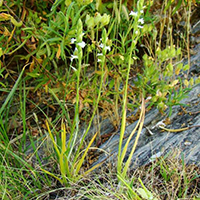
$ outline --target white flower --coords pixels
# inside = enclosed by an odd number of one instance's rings
[[[144,27],[139,25],[138,24],[138,28],[142,28],[141,29]]]
[[[75,44],[73,43],[77,40],[75,38],[71,38],[71,44]]]
[[[138,34],[138,30],[136,30],[135,34],[137,35]]]
[[[142,14],[145,12],[142,10],[139,12]]]
[[[103,56],[103,53],[97,53],[97,56]]]
[[[97,62],[101,62],[103,60],[99,59],[98,58]]]
[[[102,44],[100,44],[99,47],[102,48],[105,46]]]
[[[86,44],[83,40],[82,42],[76,44],[78,45],[82,48],[83,48],[87,45]]]
[[[76,55],[71,55],[70,59],[71,61],[71,63],[74,59],[78,59],[78,56]]]
[[[144,24],[144,19],[142,18],[138,20],[139,23]]]
[[[135,12],[131,11],[129,15],[132,16],[137,16],[138,14],[138,12]]]
[[[105,46],[105,49],[109,51],[111,51],[111,47],[109,46]],[[102,44],[99,45],[100,48],[104,48],[104,45]]]
[[[105,49],[109,51],[111,51],[111,50],[110,46],[106,46]]]

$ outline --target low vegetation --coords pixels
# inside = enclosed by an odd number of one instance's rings
[[[199,1],[183,0],[174,1],[168,0],[161,1],[139,0],[128,1],[74,0],[24,1],[0,0],[0,33],[0,82],[1,88],[0,103],[0,198],[5,199],[62,199],[64,195],[68,199],[165,199],[190,198],[197,199],[199,192],[199,169],[195,166],[186,166],[183,160],[181,164],[172,154],[166,158],[162,158],[148,165],[131,172],[129,165],[142,129],[146,112],[155,107],[162,113],[176,105],[184,98],[192,86],[200,82],[200,78],[194,79],[188,76],[190,65],[190,20],[192,11],[199,5]],[[102,167],[101,163],[95,166],[86,164],[90,158],[89,153],[91,149],[98,150],[100,138],[98,132],[92,136],[88,134],[94,120],[101,117],[111,119],[116,128],[120,130],[119,148],[117,162],[108,170]],[[123,149],[122,145],[126,124],[127,112],[140,107],[137,124],[129,137]],[[126,162],[123,162],[131,139],[137,132],[135,143]],[[177,24],[184,22],[184,29],[180,31]],[[186,56],[188,60],[188,64],[184,66],[182,60]]]

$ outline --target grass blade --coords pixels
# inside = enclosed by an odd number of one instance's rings
[[[76,174],[78,174],[83,163],[88,151],[90,147],[94,141],[98,133],[98,131],[93,137],[89,143],[86,149],[85,150],[84,154],[83,155],[79,161],[76,168]]]
[[[21,78],[26,67],[27,66],[31,63],[29,63],[27,64],[23,67],[21,72],[11,91],[7,97],[5,101],[1,107],[0,110],[0,115],[2,115],[2,113],[7,105],[9,101],[13,96],[21,79]]]
[[[145,109],[144,98],[142,97],[141,113],[141,117],[142,115],[141,119],[137,135],[135,140],[134,145],[129,156],[127,161],[123,170],[122,175],[124,178],[126,175],[126,173],[130,164],[132,157],[137,145],[139,139],[140,133],[141,133],[144,121],[145,113]]]

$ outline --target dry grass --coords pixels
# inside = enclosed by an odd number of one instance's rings
[[[147,189],[152,193],[154,197],[160,200],[189,199],[200,199],[200,169],[197,165],[191,164],[186,165],[183,160],[178,159],[178,155],[182,154],[180,150],[175,150],[165,158],[161,157],[157,160],[144,166],[140,167],[135,170],[130,170],[128,174],[127,183],[133,182],[133,189],[137,194],[137,190],[142,187],[138,179],[140,178]],[[69,189],[63,188],[58,189],[62,192],[63,197],[55,198],[60,200],[63,199],[68,199],[72,200],[79,199],[83,200],[88,199],[92,199],[107,200],[111,199],[122,200],[126,200],[131,199],[128,195],[127,187],[123,185],[119,185],[117,178],[116,165],[109,163],[103,166],[99,170],[92,174],[88,177],[81,180],[77,183],[71,185]],[[58,190],[57,191],[53,191],[49,194],[45,197],[55,196],[54,197],[58,194]]]

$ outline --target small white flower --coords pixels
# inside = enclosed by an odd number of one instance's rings
[[[139,33],[137,29],[135,33],[137,35]]]
[[[97,53],[97,56],[103,56],[103,53]]]
[[[137,60],[138,58],[139,57],[133,56],[133,60]]]
[[[131,11],[129,15],[132,16],[137,16],[138,14],[138,12],[135,12]]]
[[[75,38],[71,38],[71,44],[75,44],[73,43],[77,40]]]
[[[78,45],[82,48],[83,48],[87,45],[86,44],[83,40],[82,42],[76,44]]]
[[[98,59],[97,62],[102,62],[102,60],[100,59]]]
[[[74,55],[70,55],[72,56],[70,57],[71,63],[74,59],[78,59],[78,56]]]
[[[99,47],[102,48],[105,46],[102,44],[100,44]]]
[[[139,12],[142,14],[145,12],[142,10]]]
[[[139,26],[137,27],[142,29],[144,27],[140,25],[137,25]]]
[[[106,42],[108,39],[108,37],[106,37]],[[102,38],[98,39],[101,41],[102,41]]]
[[[139,23],[144,24],[144,19],[142,18],[141,17],[138,21]]]
[[[109,46],[105,46],[105,48],[106,50],[111,51],[111,47]],[[105,45],[101,44],[98,46],[103,49],[104,47],[104,46]]]
[[[111,47],[110,46],[106,46],[105,48],[106,50],[111,51]]]

